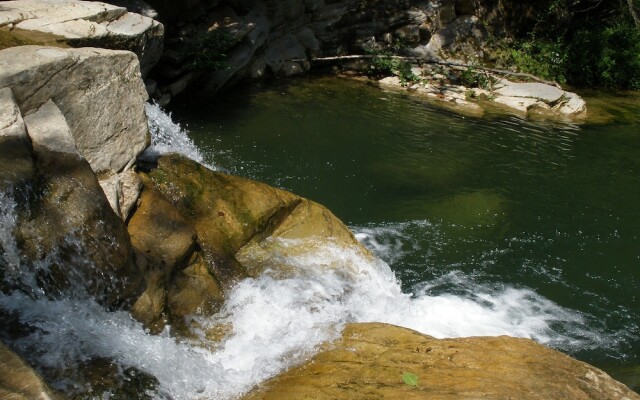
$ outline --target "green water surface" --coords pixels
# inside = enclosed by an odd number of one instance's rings
[[[387,92],[363,84],[334,78],[312,78],[241,87],[210,101],[173,105],[174,118],[187,125],[196,144],[206,152],[207,160],[222,169],[281,187],[326,205],[356,231],[374,230],[391,250],[383,254],[408,291],[416,284],[458,270],[482,283],[529,288],[561,306],[582,312],[596,335],[604,335],[599,347],[569,351],[576,357],[600,366],[637,390],[640,386],[640,343],[638,290],[640,282],[640,100],[632,96],[619,106],[604,98],[594,101],[611,119],[599,118],[600,123],[578,125],[527,121],[514,117],[493,115],[482,119],[459,116],[403,94]],[[440,291],[455,291],[456,287],[443,287]]]

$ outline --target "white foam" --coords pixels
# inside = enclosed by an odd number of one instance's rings
[[[176,153],[184,155],[204,165],[213,170],[216,170],[216,166],[210,163],[205,162],[203,155],[198,148],[189,137],[187,131],[178,124],[172,121],[171,115],[163,111],[161,107],[156,104],[146,103],[145,108],[148,118],[148,123],[151,135],[151,146],[145,151],[145,155],[149,156],[153,156],[170,153]]]

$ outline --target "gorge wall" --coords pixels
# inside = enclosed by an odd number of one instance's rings
[[[525,3],[508,8],[491,0],[392,0],[298,0],[276,1],[268,0],[234,1],[224,0],[212,1],[194,0],[177,4],[166,1],[149,1],[167,27],[166,51],[159,67],[151,74],[161,85],[154,97],[167,101],[194,82],[198,82],[205,91],[214,92],[245,78],[258,78],[266,76],[291,76],[308,71],[313,58],[393,49],[402,53],[428,59],[451,59],[464,61],[478,58],[490,59],[486,43],[490,33],[499,35],[523,26],[533,18],[532,6]],[[211,57],[224,53],[225,67],[217,70],[208,70],[198,63],[196,56],[207,51],[204,47],[189,46],[195,42],[205,42],[217,34],[224,32],[225,41],[212,50]]]

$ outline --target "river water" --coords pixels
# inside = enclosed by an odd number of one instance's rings
[[[174,118],[186,125],[204,160],[219,169],[263,181],[320,202],[351,226],[357,237],[389,265],[414,303],[401,305],[392,321],[439,337],[502,334],[530,337],[602,368],[636,389],[640,386],[640,307],[638,290],[640,281],[640,97],[635,96],[620,105],[606,99],[594,99],[594,113],[610,115],[611,120],[581,125],[528,121],[515,117],[490,115],[482,119],[465,117],[435,108],[406,94],[387,92],[360,83],[337,79],[319,78],[251,86],[225,94],[207,103],[173,105]]]
[[[535,122],[495,115],[482,119],[466,118],[434,108],[413,98],[344,80],[322,78],[290,81],[239,88],[210,102],[174,104],[171,112],[182,128],[157,106],[147,105],[153,145],[149,153],[180,152],[212,168],[261,180],[323,203],[351,226],[357,237],[381,259],[373,262],[352,250],[329,244],[302,247],[314,249],[297,257],[273,259],[293,264],[297,273],[284,279],[269,274],[242,281],[228,291],[224,307],[216,315],[199,319],[200,326],[230,326],[221,343],[210,342],[201,332],[193,332],[193,338],[174,338],[169,327],[159,335],[151,335],[124,311],[109,311],[81,293],[71,291],[53,296],[40,292],[12,233],[18,221],[13,191],[0,192],[0,264],[6,269],[4,279],[34,290],[0,294],[0,317],[15,316],[24,330],[22,336],[7,339],[7,325],[0,332],[5,342],[32,363],[66,398],[235,399],[261,382],[310,357],[321,343],[338,337],[344,323],[379,321],[405,326],[438,337],[504,334],[530,338],[599,366],[638,390],[640,349],[638,289],[640,252],[637,229],[640,225],[640,121],[637,104],[620,106],[601,100],[618,121],[584,126]],[[112,385],[107,378],[86,378],[96,363],[107,363],[121,379]],[[59,259],[54,252],[36,267],[46,271],[48,262],[73,268],[77,260]],[[300,245],[292,240],[284,246]]]

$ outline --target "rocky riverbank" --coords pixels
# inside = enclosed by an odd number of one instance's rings
[[[0,180],[2,216],[0,271],[2,297],[23,296],[36,302],[65,299],[98,303],[106,312],[130,314],[150,336],[161,333],[202,352],[221,345],[234,327],[227,324],[207,325],[201,319],[222,310],[232,287],[268,272],[271,280],[287,280],[297,271],[296,257],[312,257],[320,248],[346,249],[360,260],[375,261],[374,256],[356,240],[348,228],[326,208],[314,202],[258,182],[213,171],[176,154],[140,159],[151,141],[144,106],[147,96],[139,62],[151,64],[145,53],[94,48],[66,48],[30,45],[0,49]],[[438,340],[399,328],[357,323],[344,329],[342,344],[330,344],[315,359],[248,395],[252,398],[277,398],[284,393],[295,398],[319,391],[329,398],[357,398],[372,395],[415,397],[445,393],[484,398],[548,398],[545,393],[580,399],[635,399],[639,396],[597,369],[524,339],[501,338]],[[75,366],[37,364],[38,356],[21,345],[21,339],[45,328],[30,324],[24,310],[2,308],[0,337],[12,350],[0,347],[0,371],[0,395],[13,398],[55,398],[54,387],[61,397],[99,395],[142,397],[152,385],[163,386],[144,366],[132,369],[98,353],[77,357]],[[57,37],[77,25],[89,33],[104,28],[107,43],[115,25],[133,20],[146,21],[134,42],[143,37],[153,41],[159,25],[111,6],[82,2],[85,17],[66,19],[67,12],[45,14],[40,2],[28,12],[54,22],[44,25],[65,45],[78,44]],[[341,259],[315,266],[358,279],[360,271]],[[304,2],[304,10],[340,10],[344,3]],[[28,30],[35,22],[19,13],[3,25]],[[545,92],[536,96],[552,104],[565,95]],[[401,381],[403,372],[415,373],[420,380],[415,385]],[[4,2],[1,14],[20,5],[34,2]],[[505,96],[518,97],[516,87],[506,85]],[[286,22],[307,14],[299,7]],[[339,374],[325,374],[338,366]]]

